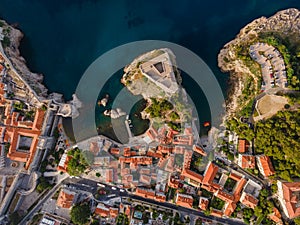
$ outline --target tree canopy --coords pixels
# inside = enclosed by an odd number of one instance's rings
[[[300,111],[280,111],[273,117],[264,121],[261,121],[256,124],[255,133],[255,149],[256,153],[264,153],[264,154],[272,157],[274,166],[278,176],[285,180],[290,181],[292,177],[300,177],[300,152],[297,150],[300,149]]]
[[[88,204],[86,203],[82,204],[78,204],[73,207],[72,208],[70,213],[71,219],[74,224],[82,225],[86,224],[89,220],[89,218],[91,214],[90,208]]]

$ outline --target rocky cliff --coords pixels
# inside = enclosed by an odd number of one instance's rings
[[[244,87],[243,84],[244,84],[243,80],[246,75],[250,76],[254,79],[255,85],[257,85],[258,77],[250,71],[248,67],[238,58],[237,53],[237,48],[256,39],[260,33],[265,32],[270,32],[279,34],[283,39],[292,37],[295,39],[292,41],[300,41],[300,11],[293,8],[277,12],[277,13],[269,18],[263,17],[259,18],[250,23],[240,30],[239,34],[237,35],[235,39],[226,44],[221,50],[218,56],[218,65],[223,72],[229,72],[231,76],[230,75],[230,80],[231,86],[229,90],[229,97],[227,103],[227,116],[231,116],[235,114],[241,108],[238,102],[238,98],[241,94]]]

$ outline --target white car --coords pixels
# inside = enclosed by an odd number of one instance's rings
[[[105,185],[101,184],[102,183],[97,183],[97,185],[103,188],[105,188]]]
[[[111,187],[112,190],[117,190],[116,187]]]
[[[124,189],[120,189],[121,192],[125,192],[125,190]]]

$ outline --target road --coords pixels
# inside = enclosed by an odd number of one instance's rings
[[[244,225],[244,223],[238,221],[233,219],[227,218],[220,218],[212,216],[207,216],[201,211],[196,210],[183,207],[170,203],[166,202],[158,202],[154,200],[146,198],[141,197],[130,193],[126,191],[120,191],[123,189],[102,183],[100,184],[105,185],[105,186],[104,190],[109,191],[109,195],[115,195],[111,198],[117,197],[127,197],[135,200],[153,205],[155,205],[159,207],[164,207],[170,209],[175,210],[199,217],[210,220],[215,221],[222,224],[235,225]],[[85,179],[68,178],[63,182],[66,183],[70,182],[68,183],[79,185],[89,185],[91,190],[95,190],[93,189],[98,186],[97,183],[100,183],[91,180]],[[103,200],[108,200],[110,199],[107,195]]]
[[[105,184],[101,184],[106,186],[103,188],[111,193],[112,197],[105,196],[104,200],[108,200],[115,197],[125,197],[130,198],[136,201],[170,209],[203,218],[204,219],[211,220],[222,224],[235,225],[244,225],[244,223],[228,218],[228,219],[211,216],[207,216],[201,211],[196,210],[175,205],[171,203],[165,202],[158,202],[151,199],[141,197],[130,193],[120,188]],[[21,225],[25,225],[31,218],[43,205],[60,187],[62,184],[67,186],[72,189],[72,187],[79,190],[88,191],[94,194],[97,192],[98,182],[91,180],[79,178],[73,178],[67,177],[63,179],[50,190],[39,202],[22,220],[19,224]]]
[[[63,181],[69,177],[67,175],[66,177],[62,179],[40,200],[35,207],[33,207],[31,211],[29,211],[25,217],[19,222],[19,225],[25,225],[28,220],[29,222],[29,220],[43,205],[60,187]]]

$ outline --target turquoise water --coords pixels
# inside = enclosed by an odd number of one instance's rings
[[[255,18],[265,15],[270,16],[279,10],[291,7],[300,8],[299,0],[249,0],[243,1],[237,0],[225,1],[221,0],[209,1],[192,0],[188,1],[177,0],[169,1],[152,0],[148,1],[126,0],[122,1],[86,0],[59,0],[45,1],[33,0],[29,1],[23,0],[0,0],[0,17],[11,23],[17,23],[19,28],[24,32],[25,36],[21,44],[21,53],[25,58],[31,70],[45,75],[45,83],[49,90],[63,93],[66,99],[70,99],[75,90],[80,77],[92,62],[103,53],[117,46],[128,42],[147,39],[156,39],[174,42],[189,48],[201,57],[210,67],[216,76],[225,93],[226,91],[228,75],[220,72],[217,66],[216,58],[219,50],[224,44],[233,39],[240,29]],[[210,120],[209,111],[204,95],[196,88],[190,88],[193,82],[186,79],[183,84],[195,102],[201,121]],[[98,124],[102,120],[100,116],[96,120]],[[116,84],[120,77],[116,76],[116,81],[112,82]],[[116,87],[114,90],[109,92],[117,92]]]

